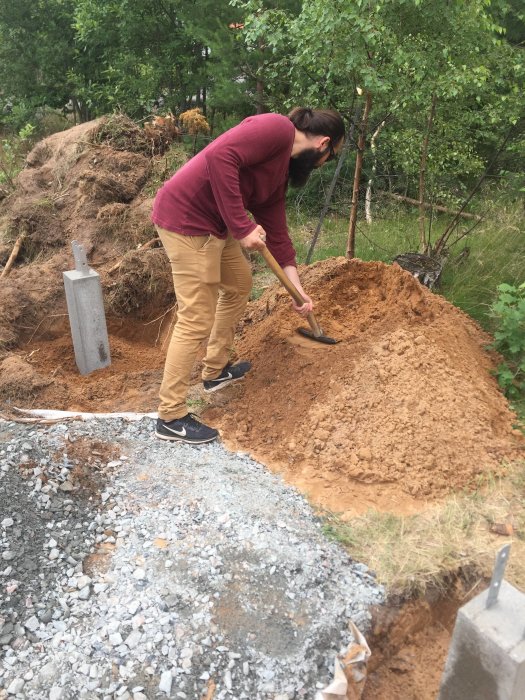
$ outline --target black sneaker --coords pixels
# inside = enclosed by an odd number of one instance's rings
[[[243,361],[236,364],[232,364],[228,363],[217,378],[210,380],[205,380],[203,383],[205,392],[209,393],[217,391],[232,383],[243,379],[245,374],[251,369],[251,363],[247,361]]]
[[[180,441],[191,444],[200,444],[210,442],[216,439],[219,434],[217,430],[205,425],[196,419],[193,414],[189,413],[181,418],[170,421],[165,421],[159,418],[157,420],[155,435],[160,439],[172,441]]]

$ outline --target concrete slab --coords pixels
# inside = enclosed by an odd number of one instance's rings
[[[525,700],[525,594],[502,580],[497,601],[492,607],[486,608],[489,590],[483,592],[459,610],[439,695],[439,700]]]

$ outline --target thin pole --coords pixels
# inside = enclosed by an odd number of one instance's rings
[[[358,106],[355,113],[348,133],[345,139],[331,183],[325,198],[325,202],[322,210],[313,236],[310,245],[305,261],[306,264],[310,264],[313,253],[326,215],[329,209],[334,190],[338,180],[343,163],[352,143],[354,129],[356,124],[360,117],[360,106]]]

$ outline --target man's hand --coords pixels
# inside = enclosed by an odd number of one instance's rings
[[[243,238],[239,240],[240,245],[247,250],[252,251],[262,250],[265,246],[266,237],[266,233],[260,225],[256,225],[258,226],[249,234]]]
[[[303,296],[305,303],[301,306],[297,305],[294,299],[292,299],[292,304],[295,311],[305,318],[313,309],[313,302],[311,298],[302,291],[301,294]]]

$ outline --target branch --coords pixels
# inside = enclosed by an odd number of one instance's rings
[[[17,239],[14,245],[10,255],[5,266],[0,275],[0,278],[6,277],[10,272],[13,265],[19,253],[22,244],[26,237],[26,234],[21,234]]]
[[[455,211],[441,205],[436,205],[428,202],[424,202],[423,205],[426,209],[431,209],[455,216],[459,216],[466,219],[470,219],[479,221],[483,218],[478,215],[460,211]],[[384,191],[378,191],[378,194],[390,197],[398,201],[404,202],[415,206],[419,206],[421,205],[420,201],[401,195]]]
[[[366,140],[366,134],[368,122],[368,117],[371,109],[372,101],[371,93],[367,91],[363,114],[361,120],[357,154],[356,159],[352,199],[346,255],[349,260],[355,257],[355,233],[357,217],[357,210],[359,194],[359,186],[363,159]]]
[[[515,125],[511,125],[503,141],[487,166],[469,195],[451,222],[450,222],[445,231],[438,240],[434,248],[434,253],[439,254],[444,247],[456,225],[458,219],[463,211],[472,199],[481,186],[481,185],[496,162],[497,159],[506,145],[514,129]]]

